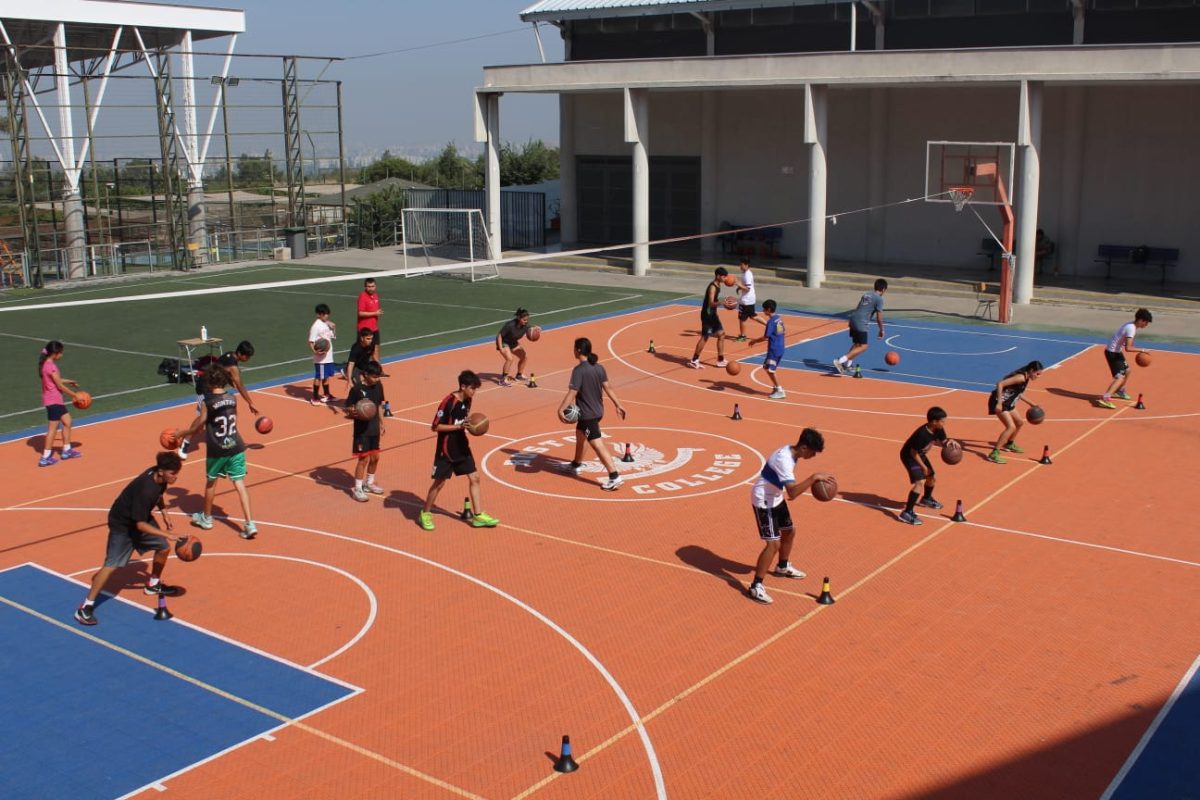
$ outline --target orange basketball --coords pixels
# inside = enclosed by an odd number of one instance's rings
[[[168,428],[163,430],[160,434],[159,440],[162,447],[168,450],[173,450],[178,448],[181,441],[176,435],[174,428]]]
[[[726,365],[726,370],[729,375],[734,376],[738,375],[742,369],[741,363],[736,361],[731,361]]]
[[[259,433],[264,434],[270,433],[273,429],[273,422],[269,417],[261,416],[255,421],[255,428]]]
[[[1146,352],[1138,352],[1135,358],[1137,365],[1141,367],[1146,367],[1150,366],[1152,359],[1150,353]],[[87,406],[79,406],[82,408]]]
[[[732,310],[736,309],[738,304],[736,298],[732,296],[729,296],[724,299],[723,303],[724,307],[728,310]]]
[[[838,488],[836,480],[831,477],[829,480],[819,480],[813,483],[811,488],[813,496],[819,501],[826,502],[833,500],[837,496]]]
[[[72,402],[77,409],[87,409],[92,403],[92,397],[87,391],[77,391]]]
[[[900,355],[894,351],[888,351],[885,356],[885,362],[889,365],[894,366],[900,363]]]
[[[728,274],[723,277],[723,281],[726,286],[732,287],[736,285],[736,279],[734,275]]]
[[[534,325],[527,332],[527,337],[529,341],[534,342],[538,341],[541,337],[542,331],[541,327]]]
[[[488,430],[490,426],[490,420],[481,412],[474,412],[469,415],[466,421],[466,430],[473,435],[478,436],[484,435]]]

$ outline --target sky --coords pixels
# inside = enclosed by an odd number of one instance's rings
[[[452,140],[463,151],[480,152],[474,138],[472,90],[483,83],[483,66],[540,62],[533,28],[518,17],[534,0],[386,0],[380,3],[363,0],[247,0],[243,3],[191,0],[191,4],[241,8],[246,14],[246,33],[239,37],[236,52],[349,57],[388,51],[407,50],[368,58],[354,58],[331,66],[322,77],[342,81],[347,156],[375,155],[389,147],[394,154],[434,154]],[[501,139],[518,145],[532,138],[558,144],[558,100],[551,95],[509,96],[501,98]],[[547,61],[562,61],[563,47],[556,28],[541,26]],[[322,65],[313,61],[302,65],[301,77],[314,77]],[[447,43],[477,37],[473,41]]]

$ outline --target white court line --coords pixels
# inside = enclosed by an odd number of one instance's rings
[[[1198,657],[1184,675],[1177,685],[1159,713],[1152,722],[1113,780],[1101,796],[1099,800],[1110,800],[1120,785],[1124,780],[1153,737],[1200,667],[1200,657]]]
[[[921,395],[909,395],[866,398],[860,397],[825,394],[784,388],[786,392],[812,397],[818,397],[832,399],[856,399],[864,401],[888,401],[918,399],[927,399],[953,393],[959,390],[947,388]],[[749,376],[752,382],[765,388],[774,388],[768,381],[759,375],[766,373],[761,365],[756,365]]]
[[[161,354],[148,353],[137,351],[127,350],[63,340],[62,343],[71,347],[92,349],[116,353],[150,357],[157,358],[176,358],[173,356],[165,356]],[[40,342],[44,343],[49,341],[54,337],[38,337],[14,333],[0,332],[0,336]]]
[[[908,348],[894,343],[894,340],[901,338],[899,334],[888,336],[885,340],[885,344],[898,350],[903,350],[907,352],[947,356],[965,356],[969,357],[987,355],[994,355],[1008,353],[1018,349],[1015,345],[1002,350],[974,352],[931,351]]]

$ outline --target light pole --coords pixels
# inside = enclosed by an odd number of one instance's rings
[[[237,229],[234,202],[230,137],[228,119],[227,89],[238,86],[241,80],[235,77],[211,76],[210,84],[221,87],[220,91],[224,137],[227,192],[229,209],[229,224],[231,233]]]
[[[113,232],[111,214],[110,193],[115,187],[115,183],[109,182],[104,183],[104,217],[107,221],[108,235],[108,242],[110,246],[114,244]]]
[[[319,170],[316,153],[315,145],[311,136],[306,129],[302,129],[302,131],[310,143],[310,147],[312,152],[313,170],[315,175],[319,178]]]

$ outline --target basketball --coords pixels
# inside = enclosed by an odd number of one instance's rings
[[[375,403],[369,399],[363,398],[356,403],[354,407],[356,417],[363,420],[369,420],[375,417],[377,413],[377,407]]]
[[[726,286],[731,287],[736,286],[736,277],[730,274],[724,275],[723,281]]]
[[[72,402],[77,409],[87,409],[92,403],[92,397],[87,391],[77,391]],[[1141,364],[1140,357],[1144,354],[1139,354],[1139,365]]]
[[[474,412],[467,417],[466,424],[466,430],[473,435],[478,436],[484,435],[488,430],[490,426],[490,421],[482,412]]]
[[[542,333],[540,326],[533,326],[528,330],[527,335],[528,341],[535,342],[539,340]]]
[[[885,355],[885,363],[891,366],[894,366],[900,363],[900,355],[895,351],[888,351]]]
[[[728,310],[735,310],[738,304],[736,298],[732,296],[729,296],[724,299],[723,303],[724,307]]]
[[[328,352],[331,348],[331,343],[329,339],[321,338],[315,341],[313,345],[315,352],[322,354]]]
[[[941,455],[943,462],[949,465],[956,465],[962,461],[964,453],[961,444],[956,440],[950,439],[942,447]]]
[[[1152,359],[1151,355],[1147,352],[1138,352],[1135,358],[1137,365],[1141,367],[1146,367],[1150,366]],[[77,395],[76,404],[78,408],[86,408],[86,405],[79,405],[78,395],[86,395],[86,393],[80,393]],[[90,405],[90,397],[88,401]]]
[[[175,552],[177,556],[181,561],[190,562],[199,558],[203,548],[200,540],[185,535],[178,538],[175,545]]]
[[[812,494],[818,501],[825,502],[831,501],[837,496],[838,488],[836,480],[832,478],[825,480],[818,480],[812,484]]]
[[[577,422],[580,417],[580,408],[575,404],[570,404],[562,411],[562,418],[570,423]]]
[[[1036,425],[1042,423],[1045,417],[1045,412],[1040,406],[1034,405],[1029,408],[1026,413],[1026,418],[1029,423]]]
[[[159,442],[162,447],[168,450],[176,450],[180,445],[181,441],[176,435],[174,428],[168,428],[163,430],[160,434]]]
[[[261,434],[269,434],[273,429],[273,421],[269,418],[265,416],[260,416],[255,422],[255,429]]]
[[[741,371],[742,367],[741,363],[736,361],[731,361],[726,365],[726,370],[729,375],[734,376],[738,375]]]

